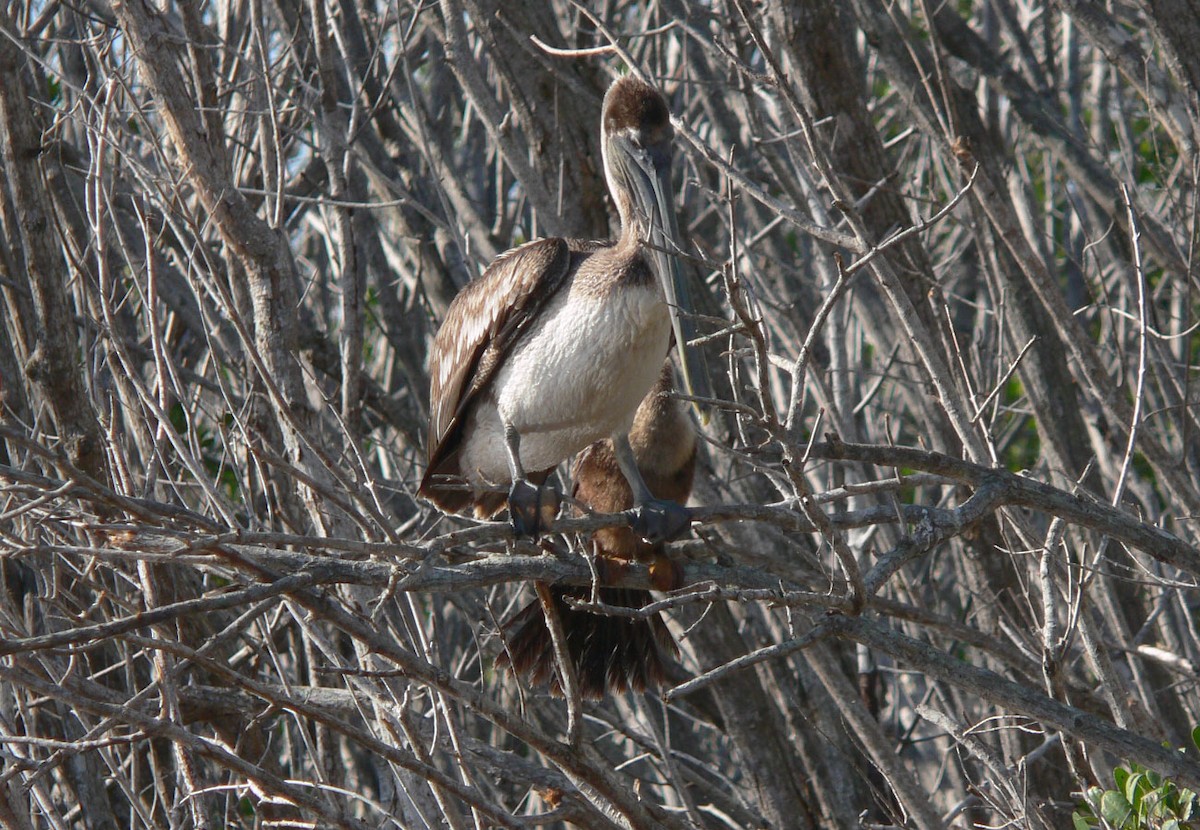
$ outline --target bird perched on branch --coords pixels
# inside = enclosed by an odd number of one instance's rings
[[[621,220],[621,237],[607,245],[556,238],[532,242],[505,253],[454,299],[434,340],[430,358],[432,414],[428,446],[429,464],[418,493],[446,511],[458,512],[472,506],[479,517],[491,517],[507,506],[515,533],[534,536],[557,506],[557,494],[544,483],[554,467],[598,440],[610,438],[615,462],[632,492],[637,536],[656,540],[670,538],[688,526],[688,513],[678,504],[656,496],[639,474],[627,434],[638,406],[652,385],[673,338],[681,346],[684,383],[690,395],[709,397],[701,353],[685,347],[693,330],[688,293],[675,252],[680,246],[671,189],[672,127],[665,99],[649,84],[627,77],[614,82],[604,98],[601,131],[605,176]]]
[[[596,699],[609,692],[642,691],[665,684],[664,652],[676,652],[676,646],[660,615],[644,618],[609,616],[569,606],[566,597],[587,601],[591,592],[586,588],[554,588],[551,592],[582,697]],[[650,491],[657,497],[683,504],[690,495],[695,467],[696,443],[693,425],[676,399],[670,397],[672,370],[669,360],[663,367],[658,382],[638,408],[628,437],[638,468]],[[649,591],[602,586],[605,580],[618,578],[628,563],[636,561],[649,566],[652,584],[661,591],[679,587],[679,573],[665,554],[661,543],[653,544],[639,538],[626,526],[599,529],[591,537],[601,584],[597,597],[603,604],[639,609],[651,601]],[[549,684],[552,694],[563,694],[561,672],[541,602],[536,599],[504,624],[505,647],[497,658],[497,667],[510,671],[535,686]],[[578,456],[572,470],[574,499],[595,513],[615,513],[634,506],[634,494],[621,472],[610,439],[594,443]]]

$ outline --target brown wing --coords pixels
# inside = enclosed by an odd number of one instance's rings
[[[528,243],[499,256],[480,277],[469,284],[455,297],[433,342],[430,355],[431,395],[431,421],[427,448],[429,463],[418,493],[448,510],[460,510],[473,500],[464,491],[439,490],[432,480],[433,476],[458,475],[457,454],[467,413],[475,397],[490,384],[512,346],[564,282],[570,270],[570,255],[566,241],[555,238]]]

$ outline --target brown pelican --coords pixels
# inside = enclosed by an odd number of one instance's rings
[[[587,588],[551,589],[582,698],[599,699],[607,689],[617,693],[663,685],[666,679],[663,652],[677,650],[661,617],[639,618],[600,615],[568,606],[565,597],[588,598]],[[690,495],[695,463],[695,437],[691,422],[676,400],[669,396],[672,376],[670,362],[666,363],[658,382],[637,410],[628,438],[639,470],[654,496],[683,504]],[[552,693],[562,695],[562,685],[553,645],[540,602],[536,600],[505,623],[505,648],[497,658],[497,668],[510,670],[534,686],[549,684]],[[613,513],[633,507],[633,492],[619,468],[610,439],[593,444],[577,457],[572,472],[575,499],[594,512]],[[679,574],[659,545],[639,540],[627,526],[600,529],[592,537],[601,579],[616,577],[628,562],[637,561],[649,565],[652,584],[661,591],[680,587]],[[646,590],[600,587],[598,599],[608,605],[640,608],[651,600]]]
[[[556,504],[553,491],[541,486],[556,465],[598,440],[611,436],[619,466],[629,483],[638,509],[635,527],[644,538],[667,538],[687,527],[687,513],[679,505],[655,499],[638,472],[627,435],[636,408],[653,383],[673,337],[680,346],[686,391],[706,397],[707,381],[698,350],[683,349],[693,329],[687,316],[690,306],[679,263],[672,253],[679,245],[671,185],[672,128],[665,99],[650,85],[626,76],[610,86],[603,103],[601,138],[606,181],[620,216],[622,231],[616,243],[600,244],[553,238],[528,243],[500,256],[453,300],[431,349],[431,426],[428,446],[429,464],[418,493],[448,512],[473,506],[480,517],[492,517],[507,503],[515,532],[535,535],[548,503]]]

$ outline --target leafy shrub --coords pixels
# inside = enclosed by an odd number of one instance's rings
[[[1079,830],[1101,827],[1116,830],[1185,830],[1189,828],[1200,828],[1200,809],[1195,792],[1177,786],[1173,781],[1136,763],[1127,766],[1117,766],[1113,772],[1115,789],[1089,788],[1084,795],[1084,801],[1073,815],[1074,829]],[[1200,726],[1192,732],[1193,741],[1200,750]]]

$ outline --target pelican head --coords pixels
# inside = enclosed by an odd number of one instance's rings
[[[649,84],[628,76],[615,81],[605,96],[602,121],[602,150],[607,182],[621,218],[623,243],[633,239],[646,246],[670,311],[672,330],[680,352],[685,390],[693,397],[711,397],[702,351],[687,346],[695,331],[689,294],[678,259],[672,252],[682,250],[674,206],[671,177],[673,128],[667,103],[661,94]]]

